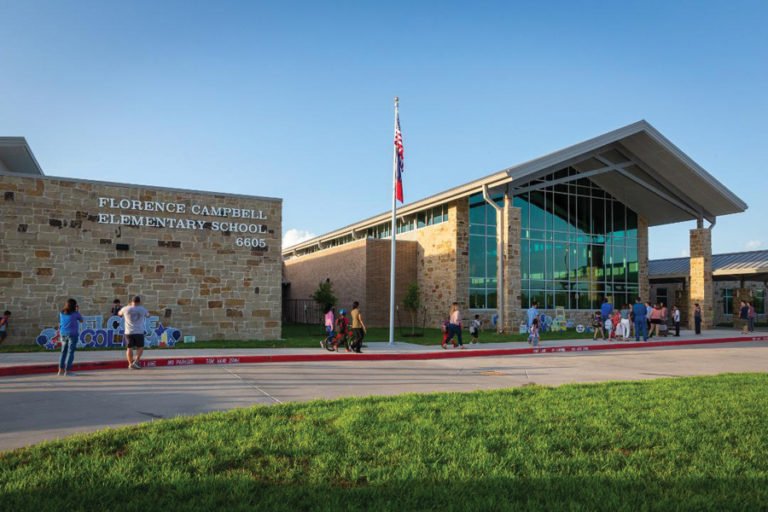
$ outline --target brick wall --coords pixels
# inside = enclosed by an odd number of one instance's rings
[[[285,280],[291,284],[288,290],[288,299],[310,299],[320,282],[330,279],[336,296],[339,300],[339,304],[346,308],[355,300],[359,301],[363,307],[365,301],[367,240],[363,239],[351,243],[291,259],[285,260]]]
[[[353,301],[358,301],[366,323],[370,326],[389,326],[390,260],[390,240],[367,238],[302,256],[291,258],[285,261],[285,281],[290,282],[289,299],[309,299],[321,281],[331,279],[335,295],[339,299],[338,308],[350,308]],[[417,281],[416,272],[417,244],[398,238],[397,247],[396,304],[401,304],[410,283]],[[401,319],[405,323],[409,317],[401,310]]]
[[[364,310],[364,318],[367,325],[382,326],[388,325],[389,321],[390,295],[390,271],[391,244],[389,240],[379,239],[369,239],[366,261],[367,276],[366,301],[366,306]],[[410,285],[417,281],[417,244],[411,241],[397,241],[396,267],[396,283],[395,302],[399,309],[399,315],[395,317],[396,325],[409,325],[409,314],[402,307],[402,302]]]
[[[77,299],[84,315],[103,315],[106,321],[113,300],[119,297],[125,304],[131,295],[140,294],[150,312],[159,316],[162,323],[202,339],[276,339],[280,337],[281,275],[281,201],[276,199],[197,192],[55,178],[2,174],[0,185],[0,307],[13,312],[9,342],[32,343],[43,327],[54,327],[58,321],[57,313],[68,296]],[[200,229],[138,226],[102,223],[108,219],[100,215],[126,215],[200,221]],[[237,246],[236,241],[241,235],[213,230],[213,222],[235,222],[253,224],[264,233],[245,236],[264,239],[267,247],[258,249]],[[100,206],[99,198],[128,199],[132,201],[184,204],[185,213],[141,211]],[[262,220],[191,214],[192,204],[261,211],[266,218]],[[118,244],[127,245],[129,250],[118,250]]]

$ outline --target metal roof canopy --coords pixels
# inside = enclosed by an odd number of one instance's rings
[[[705,219],[712,224],[717,216],[742,212],[748,208],[744,202],[667,139],[644,119],[627,126],[509,169],[508,172],[513,179],[513,192],[526,190],[525,185],[536,179],[569,166],[582,173],[572,178],[586,177],[647,220],[650,227],[683,221]]]
[[[737,279],[751,277],[761,280],[764,278],[768,279],[768,250],[718,254],[712,255],[712,264],[713,278],[717,280]],[[654,260],[649,261],[649,279],[654,280],[661,280],[688,277],[690,270],[690,258],[686,257]]]
[[[742,212],[748,208],[744,202],[667,139],[644,119],[613,131],[527,162],[514,166],[399,208],[398,217],[482,191],[483,184],[493,187],[507,184],[512,195],[586,177],[647,220],[649,227],[691,220],[707,220],[713,224],[717,216]],[[303,248],[320,245],[324,242],[348,234],[355,236],[357,232],[387,220],[390,213],[386,212],[286,248],[282,252],[288,254]],[[577,170],[579,174],[561,180],[547,181],[535,181],[568,167]]]
[[[44,175],[42,170],[24,137],[0,137],[0,169],[9,172],[34,175]]]

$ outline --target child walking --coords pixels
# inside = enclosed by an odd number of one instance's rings
[[[610,339],[615,340],[619,337],[620,333],[621,315],[620,311],[616,308],[611,316],[611,328]]]
[[[479,334],[482,324],[479,318],[479,315],[476,314],[470,325],[469,331],[471,336],[471,344],[475,344],[479,343]]]
[[[335,334],[334,329],[335,323],[334,312],[334,308],[330,304],[326,306],[324,314],[324,323],[326,334],[326,338],[320,342],[320,346],[330,351],[333,351],[333,342]]]
[[[593,337],[593,341],[597,339],[598,333],[599,333],[601,337],[605,339],[604,327],[600,311],[596,311],[593,316],[592,323],[592,327],[594,332]]]
[[[539,346],[539,318],[534,318],[531,325],[529,332],[529,343],[535,347]]]

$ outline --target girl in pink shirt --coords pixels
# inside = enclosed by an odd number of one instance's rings
[[[334,350],[333,349],[333,340],[335,335],[334,328],[334,320],[335,322],[334,313],[334,309],[331,305],[327,305],[325,310],[324,317],[324,324],[326,332],[326,338],[320,342],[320,346],[330,351]]]

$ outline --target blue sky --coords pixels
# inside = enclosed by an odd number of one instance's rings
[[[748,213],[720,218],[714,232],[715,253],[768,247],[768,186],[763,174],[768,138],[768,36],[768,1],[487,2],[53,2],[0,0],[0,135],[25,135],[46,174],[142,184],[284,197],[284,230],[293,238],[306,233],[319,234],[388,209],[391,201],[392,97],[399,95],[406,152],[405,198],[411,201],[645,118],[750,205]],[[687,253],[689,222],[651,230],[651,257],[674,257]]]

